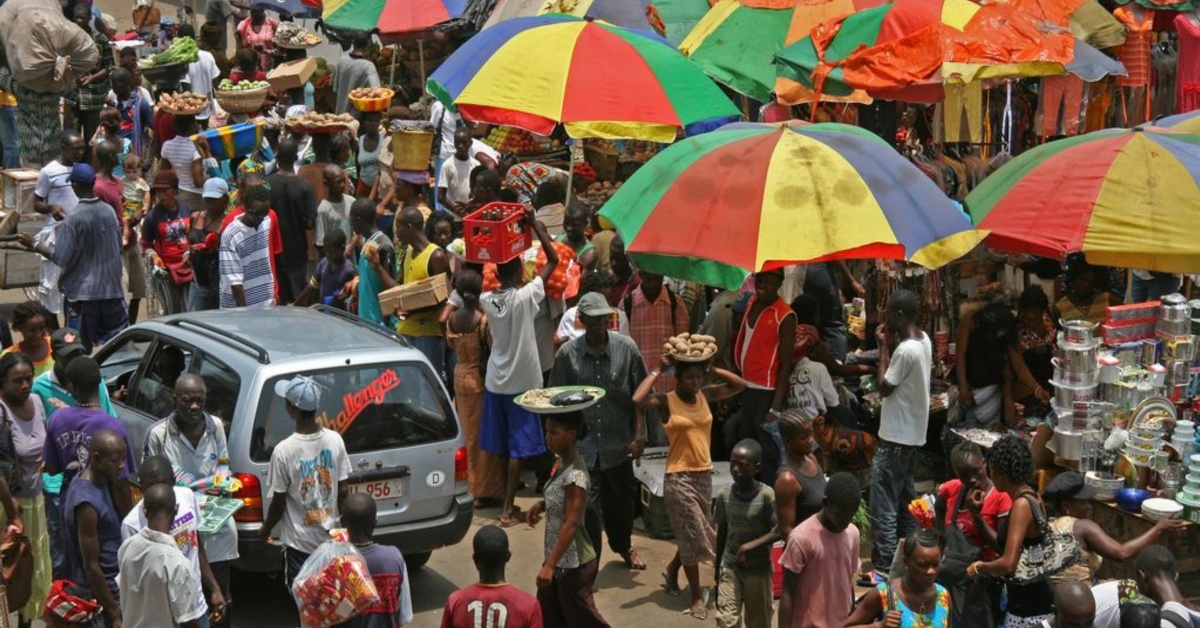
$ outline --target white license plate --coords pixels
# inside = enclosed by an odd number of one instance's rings
[[[351,492],[359,492],[364,493],[376,500],[396,499],[402,496],[402,479],[391,479],[364,483],[352,484],[350,488]]]

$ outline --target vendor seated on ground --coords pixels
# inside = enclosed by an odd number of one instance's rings
[[[958,390],[958,405],[960,409],[960,426],[970,428],[986,428],[1001,425],[1012,425],[1015,418],[1015,408],[1012,393],[1015,365],[1020,358],[1016,342],[1016,320],[1008,306],[1002,302],[992,302],[972,313],[965,314],[957,332],[958,361],[955,366]]]
[[[1188,525],[1184,519],[1162,519],[1142,535],[1122,543],[1114,539],[1089,517],[1093,514],[1091,501],[1096,491],[1085,484],[1083,476],[1076,471],[1066,471],[1054,478],[1045,489],[1044,497],[1047,504],[1057,516],[1051,522],[1052,529],[1058,533],[1071,532],[1078,542],[1081,550],[1079,558],[1075,563],[1052,577],[1055,582],[1078,580],[1090,584],[1094,583],[1103,559],[1125,562],[1132,559],[1145,548],[1161,540],[1165,534],[1178,532]]]
[[[1054,304],[1052,314],[1053,320],[1083,320],[1102,325],[1105,319],[1106,309],[1110,304],[1110,295],[1108,288],[1107,274],[1103,268],[1092,266],[1081,258],[1074,260],[1070,265],[1067,273],[1065,295]]]

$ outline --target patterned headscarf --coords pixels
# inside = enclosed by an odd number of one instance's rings
[[[801,323],[797,325],[795,333],[795,341],[793,357],[793,363],[797,362],[805,357],[810,349],[818,343],[820,339],[819,330],[813,325]]]

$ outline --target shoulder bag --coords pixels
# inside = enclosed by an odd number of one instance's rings
[[[1080,553],[1080,545],[1071,532],[1056,533],[1052,530],[1040,505],[1026,493],[1020,496],[1028,500],[1032,510],[1035,524],[1041,532],[1041,537],[1035,544],[1023,546],[1015,571],[1006,579],[1011,583],[1019,585],[1032,584],[1046,579],[1050,576],[1059,572],[1076,561]]]

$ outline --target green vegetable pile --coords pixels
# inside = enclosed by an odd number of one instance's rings
[[[164,65],[178,63],[192,63],[198,61],[199,57],[199,50],[196,43],[193,38],[184,36],[175,38],[166,50],[153,56],[151,60],[153,65]]]
[[[251,91],[270,87],[269,83],[265,81],[255,81],[245,80],[235,83],[228,79],[223,79],[217,88],[217,91],[223,92]]]

